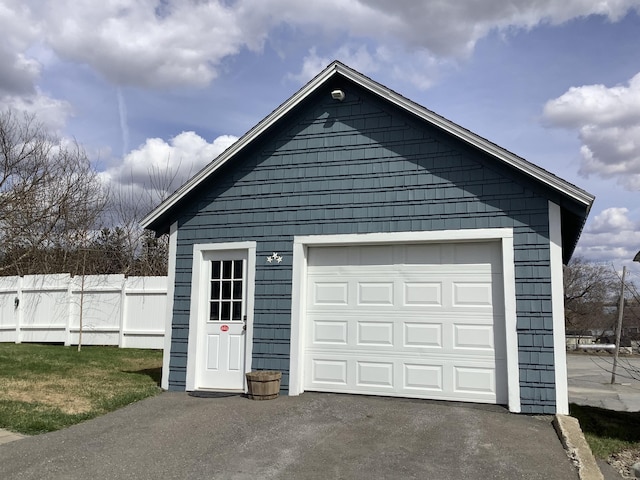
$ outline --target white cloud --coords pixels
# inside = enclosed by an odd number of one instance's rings
[[[634,224],[628,217],[629,210],[625,208],[612,207],[604,210],[599,214],[595,216],[588,231],[595,234],[600,233],[607,233],[634,230]]]
[[[257,51],[261,49],[274,29],[287,25],[298,37],[320,35],[330,39],[345,35],[362,44],[395,45],[407,52],[417,52],[435,58],[460,58],[471,54],[478,40],[493,30],[509,31],[514,28],[532,28],[541,23],[558,24],[574,18],[597,14],[616,21],[633,8],[640,9],[639,0],[615,0],[595,2],[588,0],[542,0],[432,1],[399,0],[395,2],[384,0],[265,0],[209,1],[195,0],[171,1],[142,0],[134,2],[123,0],[61,0],[54,2],[6,0],[0,7],[0,29],[3,33],[3,50],[0,57],[11,57],[0,65],[0,83],[5,76],[7,85],[17,85],[15,78],[18,74],[26,75],[23,86],[32,84],[38,73],[38,60],[29,54],[29,46],[38,45],[40,59],[48,56],[41,50],[49,48],[65,60],[86,64],[117,85],[131,85],[147,87],[206,86],[216,77],[224,60],[246,49]],[[357,62],[379,61],[379,47],[373,47],[373,54],[351,47],[347,55]],[[426,85],[420,67],[408,73],[414,83]],[[325,59],[326,53],[320,52],[318,56]]]
[[[365,45],[359,45],[348,43],[325,55],[319,55],[315,47],[310,49],[308,55],[304,57],[301,69],[297,74],[289,74],[288,78],[304,84],[316,75],[332,61],[337,59],[350,67],[367,75],[372,75],[376,72],[383,70],[390,72],[392,77],[402,82],[411,84],[419,89],[427,89],[433,85],[438,76],[438,71],[443,67],[447,66],[448,62],[438,59],[426,51],[422,51],[409,54],[400,45],[392,45],[376,47],[372,50]]]
[[[35,116],[38,122],[40,122],[46,130],[52,133],[60,134],[66,124],[67,120],[72,113],[72,107],[68,102],[50,97],[36,89],[35,93],[26,95],[10,95],[0,96],[0,103],[5,108]]]
[[[243,32],[233,9],[218,2],[168,2],[164,4],[165,11],[157,12],[158,3],[154,1],[133,2],[121,0],[108,0],[97,2],[90,0],[67,0],[50,3],[45,15],[48,23],[47,41],[61,57],[80,63],[86,63],[116,84],[161,87],[181,85],[206,86],[216,75],[216,68],[224,57],[238,53],[246,44],[244,36],[251,36],[252,32]]]
[[[34,83],[40,72],[40,66],[38,62],[19,53],[8,52],[0,47],[0,62],[4,67],[0,69],[0,93],[9,94],[32,94],[34,91]]]
[[[394,39],[408,46],[427,50],[438,56],[464,56],[470,54],[477,41],[494,29],[503,30],[514,27],[528,29],[543,22],[559,24],[571,19],[595,14],[603,15],[614,21],[620,19],[632,8],[639,9],[640,3],[636,0],[616,0],[596,2],[589,0],[570,0],[562,2],[555,0],[489,0],[478,2],[474,0],[451,1],[381,0],[310,0],[303,2],[295,0],[240,0],[238,4],[242,12],[252,18],[254,25],[283,23],[322,31],[332,34],[347,31],[351,36],[376,39],[385,44],[390,39]]]
[[[613,207],[603,210],[590,221],[582,235],[575,254],[595,262],[611,262],[617,265],[628,264],[640,249],[640,225],[629,218],[629,209]]]
[[[34,94],[34,83],[40,72],[39,62],[25,54],[30,44],[36,39],[39,32],[38,24],[32,17],[29,8],[19,0],[6,0],[0,4],[0,30],[2,34],[2,42],[0,42],[0,95],[25,94]]]
[[[315,47],[310,49],[308,55],[304,57],[302,66],[300,72],[288,75],[289,78],[302,83],[307,82],[316,75],[332,61],[338,59],[353,68],[364,73],[370,74],[378,70],[380,62],[385,60],[384,55],[378,52],[370,53],[366,45],[358,45],[348,44],[340,47],[331,54],[323,56],[318,55]]]
[[[34,113],[53,130],[61,130],[71,112],[71,106],[42,92],[39,86],[42,73],[59,61],[84,64],[117,86],[130,85],[142,87],[208,86],[223,67],[224,61],[246,49],[259,51],[279,27],[289,27],[296,39],[323,39],[349,38],[349,43],[323,51],[311,49],[294,79],[305,81],[336,57],[368,75],[384,68],[396,78],[427,89],[437,77],[438,70],[449,61],[464,57],[471,53],[477,41],[491,31],[533,27],[544,22],[555,24],[586,15],[599,14],[616,21],[632,8],[640,9],[640,0],[569,0],[562,2],[551,0],[489,0],[480,4],[474,0],[417,2],[413,0],[384,1],[380,0],[253,0],[217,1],[195,0],[101,0],[60,0],[52,3],[39,0],[4,0],[0,5],[0,30],[3,34],[0,50],[0,100],[4,105]],[[636,77],[629,86],[612,89],[601,88],[599,98],[606,98],[612,108],[602,108],[614,117],[606,129],[579,124],[585,147],[583,172],[615,175],[639,172],[636,113],[640,110],[629,104],[629,91],[637,93],[640,80]],[[576,90],[562,100],[575,106],[581,94],[595,96],[596,91]],[[627,187],[640,189],[640,180],[637,176],[624,176]],[[580,111],[562,121],[576,124]],[[625,99],[616,103],[617,94]]]
[[[603,85],[590,85],[572,88],[558,98],[548,101],[544,109],[544,118],[552,124],[560,127],[578,130],[582,145],[581,149],[582,163],[580,171],[584,175],[594,174],[606,178],[616,178],[619,183],[629,190],[640,190],[640,73],[632,78],[627,85],[618,85],[609,88]]]
[[[41,33],[40,24],[33,16],[31,7],[22,0],[4,0],[0,5],[0,23],[3,39],[2,45],[9,51],[19,52],[24,51],[35,38]]]
[[[183,132],[167,141],[159,138],[148,138],[145,143],[125,156],[122,162],[101,173],[101,178],[114,189],[134,187],[139,191],[144,191],[155,201],[174,191],[194,174],[209,163],[238,139],[235,136],[227,135],[219,136],[211,144],[194,132]]]
[[[545,112],[554,122],[569,128],[581,127],[585,122],[599,124],[605,126],[613,126],[621,124],[634,124],[640,122],[640,72],[630,80],[628,86],[619,85],[609,88],[603,85],[593,85],[570,88],[566,93],[556,99],[549,101],[545,107]]]

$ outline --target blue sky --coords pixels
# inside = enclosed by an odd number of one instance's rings
[[[75,138],[84,146],[109,185],[148,191],[150,170],[172,169],[180,172],[170,189],[220,153],[335,58],[411,99],[590,192],[598,197],[576,253],[590,260],[614,263],[620,269],[640,248],[640,0],[587,1],[523,0],[448,1],[380,0],[238,0],[232,1],[72,0],[0,0],[0,29],[6,37],[0,48],[0,107],[32,112],[63,138]]]

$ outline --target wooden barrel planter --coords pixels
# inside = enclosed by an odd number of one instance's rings
[[[248,398],[255,400],[268,400],[277,398],[279,394],[282,373],[279,371],[255,371],[246,373],[248,388]]]

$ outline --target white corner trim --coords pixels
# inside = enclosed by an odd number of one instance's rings
[[[305,321],[307,258],[307,248],[314,246],[335,246],[402,243],[433,243],[451,241],[463,241],[468,242],[490,240],[500,241],[502,250],[505,312],[507,379],[509,410],[516,413],[521,411],[518,355],[515,283],[515,270],[513,246],[513,228],[497,228],[493,229],[430,231],[334,235],[294,236],[293,253],[292,295],[290,362],[290,380],[289,395],[293,396],[303,393]]]
[[[164,341],[163,358],[163,364],[161,384],[161,389],[168,390],[169,386],[169,377],[172,339],[173,307],[175,284],[175,276],[176,262],[177,240],[178,224],[175,222],[170,226],[168,252],[168,271],[167,284],[166,301]]]
[[[550,201],[549,208],[550,263],[553,325],[556,404],[556,414],[569,415],[568,399],[568,380],[566,360],[566,350],[564,304],[563,270],[562,253],[561,210],[558,205]]]
[[[292,263],[293,265],[292,280],[292,303],[291,322],[290,345],[290,364],[289,387],[289,396],[296,396],[303,392],[302,384],[304,365],[303,366],[304,358],[303,354],[304,344],[304,326],[303,317],[305,313],[306,293],[307,258],[306,257],[307,249],[305,244],[298,241],[299,237],[294,239]]]
[[[186,381],[185,387],[187,392],[195,390],[196,376],[197,353],[198,325],[199,304],[201,300],[198,286],[201,285],[203,254],[202,250],[198,249],[198,245],[193,245],[192,267],[190,305],[188,341],[187,352]]]
[[[207,300],[203,295],[200,287],[206,279],[204,277],[204,254],[210,252],[245,251],[247,255],[247,297],[246,312],[247,318],[245,338],[245,372],[251,371],[253,337],[254,302],[255,289],[256,241],[246,242],[193,244],[191,290],[187,355],[186,384],[186,391],[195,391],[198,363],[197,352],[199,319],[199,315],[203,308],[202,303]]]
[[[513,236],[502,237],[502,253],[504,293],[505,323],[507,371],[508,399],[508,406],[510,411],[514,413],[521,413],[521,408],[519,367],[518,348],[517,323],[516,302],[515,279],[515,267],[513,241]]]

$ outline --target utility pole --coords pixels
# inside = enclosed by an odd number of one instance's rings
[[[624,296],[625,286],[626,266],[623,266],[621,286],[621,290],[620,294],[618,312],[618,320],[616,330],[616,336],[615,349],[612,372],[611,380],[611,384],[615,383],[617,363],[619,354],[621,333],[623,317],[624,307]]]

